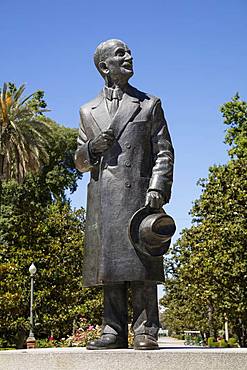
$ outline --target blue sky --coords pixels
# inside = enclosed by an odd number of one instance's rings
[[[92,58],[95,47],[102,41],[112,37],[123,39],[133,51],[135,74],[131,81],[132,85],[161,98],[176,152],[175,174],[172,201],[166,209],[175,218],[179,231],[190,224],[188,213],[194,200],[199,196],[200,190],[196,185],[198,178],[207,176],[209,165],[227,162],[226,148],[223,143],[225,127],[218,107],[231,98],[238,91],[243,99],[247,99],[247,83],[246,79],[247,57],[246,41],[247,37],[247,0],[210,0],[206,1],[190,0],[114,1],[52,0],[20,1],[14,0],[10,2],[1,2],[0,7],[1,20],[0,27],[1,55],[0,62],[0,85],[5,81],[13,81],[18,85],[24,82],[27,84],[27,94],[41,88],[45,91],[47,103],[51,110],[50,117],[60,123],[70,127],[79,127],[79,106],[95,96],[104,84],[93,65]],[[71,198],[74,206],[78,207],[86,203],[86,184],[89,178],[85,175],[77,191]]]

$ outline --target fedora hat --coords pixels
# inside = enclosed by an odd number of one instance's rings
[[[167,252],[171,242],[171,238],[174,234],[176,229],[175,223],[172,217],[166,214],[162,208],[158,210],[153,209],[148,206],[141,208],[131,217],[128,228],[129,238],[132,244],[136,250],[147,256],[151,256],[155,257],[161,256]]]

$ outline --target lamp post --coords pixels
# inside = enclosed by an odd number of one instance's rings
[[[226,313],[224,314],[225,322],[225,340],[228,341],[229,339],[228,323],[228,318]]]
[[[27,349],[35,348],[36,346],[36,342],[33,331],[34,326],[33,313],[33,301],[34,283],[34,276],[37,270],[33,262],[29,268],[29,269],[31,280],[31,286],[30,305],[30,329],[29,336],[27,339]]]

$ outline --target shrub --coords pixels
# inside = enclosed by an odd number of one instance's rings
[[[86,346],[89,342],[99,337],[101,332],[101,329],[97,324],[96,327],[90,325],[86,328],[80,328],[74,331],[76,332],[66,340],[65,345],[71,347],[82,347]]]
[[[208,345],[210,348],[214,348],[219,347],[219,342],[215,342],[214,337],[209,337],[208,340]]]
[[[223,339],[219,339],[221,340],[217,343],[219,343],[219,347],[222,348],[227,348],[228,347],[228,343],[224,340],[226,339],[221,338]]]
[[[228,343],[229,347],[234,348],[239,347],[239,345],[237,339],[233,337],[231,337],[230,339],[229,337]]]

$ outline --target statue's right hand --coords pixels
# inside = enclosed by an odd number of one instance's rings
[[[94,139],[90,142],[90,149],[93,155],[101,155],[111,147],[115,139],[112,128],[107,130],[101,133]]]

